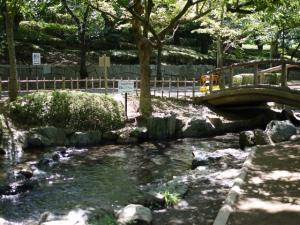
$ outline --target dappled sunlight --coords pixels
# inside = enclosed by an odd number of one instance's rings
[[[237,208],[240,210],[246,211],[251,210],[263,210],[269,213],[276,213],[286,211],[296,212],[300,212],[300,205],[296,204],[287,203],[283,203],[279,201],[264,201],[260,199],[254,198],[247,198],[246,200],[240,201]]]
[[[249,183],[257,184],[261,184],[262,183],[266,180],[271,180],[290,181],[299,181],[300,179],[300,172],[292,172],[281,170],[276,170],[269,173],[257,172],[256,171],[257,176],[255,176],[249,179]]]

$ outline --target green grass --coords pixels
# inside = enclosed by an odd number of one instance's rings
[[[167,207],[170,207],[177,204],[180,200],[178,196],[178,194],[174,193],[169,192],[171,191],[166,190],[160,193],[161,194],[164,196],[165,203]]]

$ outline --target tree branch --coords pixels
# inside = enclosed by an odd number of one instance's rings
[[[153,27],[150,23],[150,22],[145,19],[145,18],[140,15],[134,10],[133,9],[131,5],[131,7],[127,7],[125,6],[126,9],[131,13],[133,17],[139,20],[143,25],[147,27],[147,28],[156,40],[160,40],[160,39]]]
[[[64,7],[71,16],[79,28],[81,25],[79,18],[73,13],[73,12],[68,5],[66,1],[67,0],[61,0],[61,2]]]
[[[165,38],[166,34],[170,32],[178,23],[179,20],[183,17],[190,7],[201,2],[205,2],[207,0],[198,0],[194,2],[193,0],[187,0],[186,4],[185,5],[181,11],[171,20],[168,26],[167,26],[159,32],[158,36],[161,40]]]

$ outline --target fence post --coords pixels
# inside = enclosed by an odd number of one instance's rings
[[[195,78],[193,78],[193,79],[192,83],[193,81],[192,86],[192,96],[194,99],[195,95]]]
[[[157,78],[155,76],[154,81],[154,96],[156,96],[156,92],[157,82]]]
[[[171,96],[171,76],[169,79],[169,99]]]
[[[101,80],[101,76],[99,76],[99,93],[101,93],[101,85],[102,87],[101,83],[102,81]]]
[[[209,89],[210,93],[213,92],[213,74],[210,74],[209,80],[210,79],[209,85]]]
[[[281,82],[281,87],[287,87],[287,68],[286,63],[284,60],[282,63],[282,67]]]
[[[71,76],[70,81],[70,87],[72,91],[73,89],[73,78]]]
[[[79,90],[79,77],[77,75],[76,86],[76,90]]]
[[[232,66],[230,66],[230,70],[229,81],[229,88],[232,88],[233,86],[233,82],[234,70]]]
[[[43,77],[43,89],[46,90],[46,84],[45,77]]]
[[[65,77],[62,77],[62,90],[66,89],[65,88]]]
[[[113,90],[112,91],[114,95],[115,91],[115,77],[113,77],[113,82],[112,80],[113,84],[112,82],[112,88]]]
[[[36,76],[36,89],[38,92],[39,89],[38,76]]]
[[[177,76],[177,100],[179,97],[179,78]]]
[[[29,92],[29,81],[27,76],[26,78],[26,89],[27,95]]]
[[[136,89],[136,94],[138,97],[138,78],[136,76],[136,87],[135,85]]]
[[[94,89],[94,79],[92,75],[91,81],[92,79],[91,83],[92,81],[92,89]]]
[[[2,96],[2,77],[0,77],[0,100]]]
[[[254,77],[253,84],[256,85],[260,84],[259,74],[258,69],[258,64],[254,64]]]
[[[161,81],[161,91],[162,89],[161,93],[162,99],[164,95],[164,76]]]
[[[54,86],[53,87],[55,91],[56,89],[56,79],[54,75]]]
[[[186,78],[185,76],[184,83],[184,97],[186,97],[186,87],[187,89],[186,82]]]
[[[21,81],[19,76],[18,79],[18,91],[21,92]]]
[[[86,92],[88,88],[88,80],[89,79],[85,78],[85,88]]]

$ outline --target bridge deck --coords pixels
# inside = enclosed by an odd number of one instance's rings
[[[194,104],[205,104],[215,106],[220,106],[243,105],[250,105],[268,102],[275,102],[281,104],[289,105],[291,106],[300,107],[300,91],[291,89],[287,87],[285,88],[281,87],[269,86],[261,86],[263,85],[256,86],[252,86],[234,87],[232,88],[210,93],[210,94],[203,96],[194,98]]]

